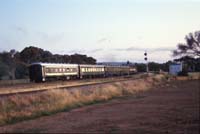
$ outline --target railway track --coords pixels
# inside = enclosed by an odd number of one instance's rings
[[[49,90],[62,89],[68,89],[78,87],[86,86],[97,85],[109,83],[124,81],[138,79],[148,76],[145,74],[138,74],[136,75],[132,75],[128,77],[116,77],[106,78],[90,79],[71,81],[57,82],[49,83],[51,82],[45,83],[38,83],[40,84],[33,83],[22,85],[17,85],[17,87],[13,86],[13,85],[9,87],[0,88],[0,96],[7,96],[19,94],[25,94],[29,93],[40,92]]]

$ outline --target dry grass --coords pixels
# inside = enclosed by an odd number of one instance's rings
[[[200,72],[192,72],[194,73],[189,73],[189,78],[192,79],[200,79]]]
[[[72,90],[50,90],[40,93],[24,95],[16,95],[8,97],[4,97],[0,99],[0,125],[11,123],[15,123],[14,122],[37,117],[44,115],[48,115],[56,112],[63,111],[89,104],[94,103],[101,101],[105,101],[113,98],[122,96],[135,94],[139,92],[142,92],[147,90],[153,86],[162,82],[164,77],[158,74],[157,76],[145,78],[145,79],[132,80],[121,82],[116,82],[111,84],[107,84],[95,86],[88,86],[87,89],[81,88],[76,89]]]

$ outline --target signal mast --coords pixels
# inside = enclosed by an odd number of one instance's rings
[[[144,56],[145,56],[144,60],[146,61],[146,72],[148,73],[149,72],[148,63],[147,52],[145,50]]]

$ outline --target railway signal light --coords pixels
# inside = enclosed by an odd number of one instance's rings
[[[147,74],[149,70],[148,67],[148,63],[147,58],[148,60],[147,56],[147,52],[145,50],[144,56],[145,56],[144,60],[146,61],[146,70]]]

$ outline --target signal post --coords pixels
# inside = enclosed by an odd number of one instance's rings
[[[145,50],[144,56],[145,56],[144,60],[146,61],[146,72],[148,73],[149,72],[148,63],[147,52]]]

